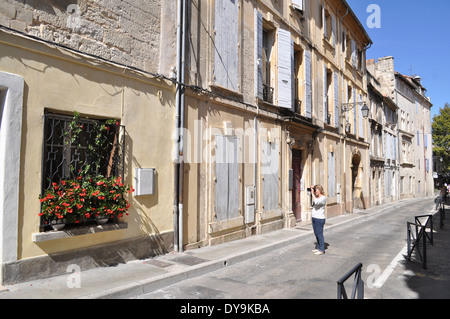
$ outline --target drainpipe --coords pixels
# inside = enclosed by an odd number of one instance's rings
[[[175,133],[174,166],[174,200],[173,204],[174,212],[174,251],[182,251],[182,240],[183,208],[182,196],[183,170],[183,148],[184,138],[183,134],[184,118],[184,89],[182,85],[184,82],[184,70],[185,48],[185,21],[184,17],[185,13],[185,0],[177,0],[177,58],[176,99],[175,122]]]
[[[183,195],[184,173],[184,136],[185,102],[185,88],[182,86],[185,82],[186,42],[186,24],[187,2],[186,0],[182,0],[182,13],[181,20],[182,18],[181,45],[181,54],[180,85],[179,90],[180,88],[180,135],[179,152],[181,163],[180,161],[179,178],[179,237],[178,235],[179,243],[179,251],[182,252],[183,250],[183,219]]]

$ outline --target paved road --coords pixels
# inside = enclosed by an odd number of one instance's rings
[[[429,296],[417,279],[422,271],[420,267],[405,261],[401,254],[406,246],[406,221],[414,222],[414,216],[430,213],[433,207],[432,199],[393,203],[378,213],[340,227],[325,232],[326,254],[321,256],[313,255],[311,251],[314,247],[314,239],[312,235],[299,242],[265,255],[248,260],[196,278],[186,280],[174,285],[139,296],[142,299],[162,298],[167,299],[201,299],[205,298],[216,299],[232,298],[255,299],[267,298],[336,299],[337,293],[336,281],[357,264],[363,263],[363,279],[365,283],[365,298],[399,298],[403,299],[422,298]],[[443,294],[437,297],[449,298],[449,281],[446,277]],[[301,225],[291,231],[302,231]],[[352,289],[349,282],[347,291]],[[438,219],[434,223],[438,228]]]

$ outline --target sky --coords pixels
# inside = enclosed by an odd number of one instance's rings
[[[439,113],[440,108],[444,107],[445,103],[450,103],[450,0],[431,0],[427,1],[411,0],[346,0],[366,30],[372,40],[373,44],[366,53],[366,59],[377,59],[386,56],[394,56],[394,69],[405,76],[417,75],[421,77],[423,86],[427,89],[426,95],[431,98],[433,105],[431,112],[431,118]],[[375,20],[377,12],[370,7],[371,3],[377,5],[379,9],[379,20]],[[375,23],[379,21],[379,26]]]

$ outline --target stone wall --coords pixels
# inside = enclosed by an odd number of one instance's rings
[[[144,1],[140,0],[24,0],[1,0],[0,5],[0,24],[13,29],[90,54],[109,60],[142,69],[151,72],[157,73],[160,69],[161,25],[161,16],[171,19],[173,24],[176,17],[176,2],[161,0]],[[176,38],[176,29],[171,29],[164,36],[164,41],[174,42]],[[175,48],[165,43],[164,47]],[[175,64],[173,60],[165,63]]]

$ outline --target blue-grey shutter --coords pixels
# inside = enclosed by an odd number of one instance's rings
[[[289,31],[282,29],[278,29],[277,35],[278,39],[278,92],[277,96],[278,100],[278,106],[284,108],[292,109],[292,44],[291,35]]]
[[[215,55],[215,83],[226,88],[237,91],[238,85],[238,60],[239,62],[238,45],[239,37],[238,28],[238,1],[234,0],[216,0],[215,11],[215,41],[214,45]]]
[[[339,77],[337,72],[334,72],[334,104],[335,122],[335,127],[339,127]]]
[[[353,111],[353,132],[356,136],[357,132],[357,111],[356,113],[357,108],[355,107],[356,103],[356,90],[357,89],[353,88],[353,100],[354,104]]]
[[[255,9],[255,96],[262,100],[263,98],[263,54],[263,21],[262,14]]]
[[[226,153],[226,137],[224,136],[216,135],[215,138],[215,211],[217,220],[227,220],[228,202],[228,180],[228,167]]]
[[[328,124],[327,120],[328,112],[328,97],[327,99],[328,91],[327,93],[328,90],[327,85],[328,87],[327,78],[327,69],[325,61],[324,60],[323,69],[323,115],[324,123],[326,123]]]
[[[224,220],[240,216],[239,215],[239,173],[238,152],[238,139],[234,136],[227,136],[215,135],[215,211],[217,220]]]
[[[275,210],[279,208],[279,180],[278,182],[279,174],[279,147],[278,143],[274,142],[270,143],[268,142],[264,142],[261,144],[262,154],[262,169],[261,171],[263,179],[262,183],[263,199],[263,211],[268,211]]]
[[[304,51],[305,65],[305,115],[308,119],[312,117],[312,84],[311,86],[312,78],[312,71],[311,52],[310,52],[306,50]]]
[[[336,196],[336,187],[335,178],[336,174],[335,165],[336,161],[335,160],[335,154],[332,152],[328,152],[328,156],[327,160],[328,166],[328,192],[327,197],[331,198]]]
[[[238,138],[235,136],[227,136],[227,147],[228,169],[228,184],[229,188],[228,193],[228,212],[227,219],[235,218],[239,216],[239,173],[238,150]]]
[[[364,132],[363,121],[362,110],[361,112],[362,106],[362,95],[360,94],[358,98],[358,103],[359,101],[358,108],[358,112],[359,130],[359,137],[365,137]]]

